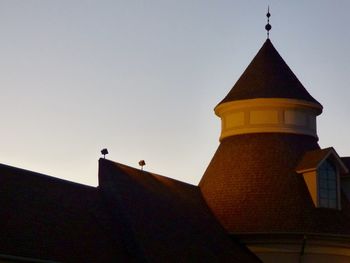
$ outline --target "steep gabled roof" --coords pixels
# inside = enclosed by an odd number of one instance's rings
[[[315,150],[307,152],[306,152],[296,168],[297,173],[303,173],[312,170],[316,170],[322,163],[325,159],[329,158],[330,154],[334,160],[338,165],[341,170],[339,171],[343,174],[344,174],[348,173],[348,169],[344,163],[343,161],[332,147],[327,148]]]
[[[259,98],[285,98],[302,100],[319,104],[321,104],[311,96],[279,54],[269,39],[268,38],[247,68],[227,95],[219,104],[232,101]]]
[[[125,230],[130,238],[128,245],[133,250],[137,260],[152,262],[259,262],[261,261],[245,247],[236,242],[233,242],[211,213],[202,197],[198,187],[175,180],[103,159],[100,159],[99,178],[99,187],[109,202],[111,211],[125,222]]]

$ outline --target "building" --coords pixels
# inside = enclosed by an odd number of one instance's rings
[[[0,230],[0,262],[222,262],[350,262],[350,158],[339,156],[334,148],[321,149],[318,144],[316,117],[322,113],[322,105],[309,94],[267,38],[262,47],[227,96],[216,106],[215,112],[222,120],[220,144],[198,186],[192,185],[137,169],[104,159],[99,160],[99,187],[90,187],[5,165],[0,165]]]
[[[268,38],[255,57],[229,93],[216,107],[215,112],[222,120],[221,142],[216,152],[199,184],[203,195],[208,205],[229,234],[234,234],[265,262],[350,262],[349,251],[350,239],[350,209],[348,181],[349,175],[349,158],[341,158],[333,148],[321,149],[317,143],[316,118],[322,111],[322,105],[310,95],[278,53]]]

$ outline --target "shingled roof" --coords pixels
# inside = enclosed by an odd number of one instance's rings
[[[226,138],[222,141],[199,184],[204,197],[213,212],[228,232],[235,233],[312,233],[350,235],[350,202],[344,194],[341,195],[341,210],[320,208],[315,207],[309,193],[303,177],[296,173],[296,168],[306,152],[320,149],[315,138],[303,135],[271,133],[267,134],[252,134],[238,135]]]
[[[125,228],[131,238],[128,244],[138,260],[150,262],[259,262],[261,261],[244,246],[231,240],[229,236],[211,213],[202,197],[198,187],[165,177],[130,167],[104,159],[100,159],[99,180],[99,186],[110,206],[110,211],[125,222]]]
[[[0,261],[5,260],[40,262],[191,262],[195,261],[206,262],[262,262],[242,244],[232,241],[212,214],[202,198],[199,188],[195,186],[112,162],[101,158],[99,172],[100,187],[92,187],[74,183],[37,173],[5,165],[0,165]]]
[[[259,98],[285,98],[302,100],[315,103],[321,105],[318,101],[313,98],[303,86],[277,51],[269,39],[268,38],[257,54],[244,72],[224,99],[219,104],[232,101]]]
[[[52,262],[104,262],[119,261],[124,262],[128,258],[127,251],[119,236],[123,225],[110,216],[99,193],[96,188],[74,183],[21,169],[1,164],[0,169],[0,258],[18,260],[22,258],[31,259],[33,263],[43,259]],[[114,225],[115,232],[111,233],[111,225]]]

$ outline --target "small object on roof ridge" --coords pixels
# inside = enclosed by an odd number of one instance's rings
[[[272,27],[269,22],[269,19],[271,15],[269,11],[269,5],[268,7],[268,11],[266,15],[267,19],[267,23],[265,27],[265,28],[267,31],[267,39],[269,39],[269,31],[270,31]]]
[[[143,166],[147,165],[146,164],[144,160],[140,160],[139,163],[139,164],[141,168],[141,170],[143,170]]]
[[[105,155],[109,154],[108,153],[108,152],[107,148],[105,148],[101,150],[101,154],[102,154],[104,159],[105,159]]]

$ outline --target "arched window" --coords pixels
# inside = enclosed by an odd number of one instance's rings
[[[329,160],[325,160],[318,169],[318,193],[319,207],[332,208],[336,209],[337,207],[338,209],[338,203],[337,180],[337,169],[334,164],[330,161]]]

